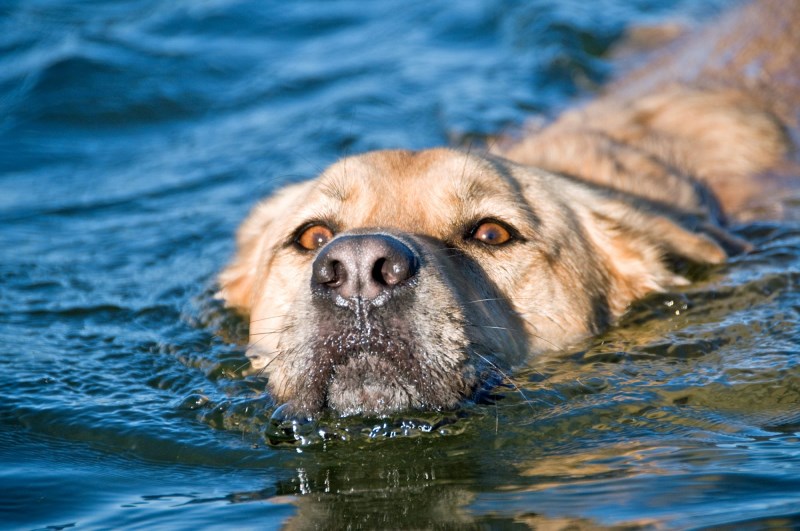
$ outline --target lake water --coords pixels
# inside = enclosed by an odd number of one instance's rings
[[[757,243],[758,251],[706,272],[688,289],[651,297],[637,305],[619,327],[571,352],[542,356],[500,389],[493,403],[465,404],[459,411],[381,419],[322,419],[319,424],[274,425],[263,381],[246,373],[246,324],[213,301],[214,276],[232,253],[232,233],[254,202],[281,184],[309,177],[342,154],[387,147],[422,148],[500,132],[532,115],[547,115],[591,91],[611,73],[613,64],[602,55],[628,25],[701,18],[725,2],[626,0],[513,2],[489,0],[403,2],[179,0],[4,0],[0,9],[0,528],[527,528],[702,528],[759,529],[800,527],[800,224],[769,222],[736,227],[736,233]]]

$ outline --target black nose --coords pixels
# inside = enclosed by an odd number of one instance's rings
[[[407,245],[393,237],[381,234],[370,234],[366,235],[348,235],[337,238],[325,247],[316,258],[312,266],[312,287],[337,294],[345,299],[360,298],[378,304],[385,300],[395,287],[416,275],[419,269],[419,263],[415,254]]]

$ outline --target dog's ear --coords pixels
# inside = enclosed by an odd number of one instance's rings
[[[262,267],[268,258],[264,255],[285,235],[274,225],[286,217],[287,212],[291,212],[305,195],[313,182],[309,181],[288,186],[269,198],[256,205],[237,231],[236,244],[237,248],[233,259],[222,271],[218,277],[219,290],[215,296],[224,300],[226,305],[245,313],[249,312],[253,303],[254,288]]]
[[[609,307],[615,316],[621,315],[631,302],[651,292],[662,291],[668,287],[688,284],[688,279],[670,270],[666,257],[672,256],[703,264],[722,264],[728,255],[721,245],[706,234],[688,229],[672,218],[643,209],[619,199],[600,196],[584,203],[578,213],[587,236],[595,248],[609,277],[610,287],[608,298]]]

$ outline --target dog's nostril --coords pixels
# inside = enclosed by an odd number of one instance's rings
[[[318,284],[334,288],[341,286],[347,280],[347,274],[346,269],[340,261],[334,260],[324,260],[313,267],[313,281]]]
[[[380,275],[383,282],[387,286],[392,287],[403,281],[408,279],[414,275],[415,263],[413,256],[401,254],[400,256],[394,256],[388,259],[382,259],[380,266]]]
[[[384,286],[389,285],[389,286],[393,285],[385,277],[383,270],[384,266],[387,261],[386,258],[380,258],[374,264],[371,272],[371,276],[373,280],[379,284]]]
[[[329,279],[323,283],[333,288],[341,286],[347,279],[347,271],[345,267],[341,262],[337,261],[333,261],[330,266],[331,273],[328,277]]]
[[[335,272],[335,276],[334,280],[329,284],[333,287],[339,287],[344,283],[348,281],[348,273],[347,269],[344,264],[340,262],[336,262],[334,268]]]

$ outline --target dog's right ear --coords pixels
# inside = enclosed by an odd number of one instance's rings
[[[265,255],[281,238],[282,234],[274,225],[281,220],[298,205],[312,185],[311,181],[291,185],[281,190],[274,195],[256,205],[237,231],[236,244],[237,249],[232,260],[222,271],[218,277],[219,290],[215,297],[225,300],[225,305],[247,314],[252,306],[256,282],[267,259]]]
[[[677,220],[619,200],[595,194],[590,200],[578,205],[576,209],[586,235],[594,247],[609,277],[608,304],[615,316],[621,315],[633,301],[655,291],[662,291],[670,286],[687,285],[688,280],[670,269],[666,257],[670,255],[701,264],[721,264],[729,257],[725,250],[713,236],[719,236],[725,232],[720,228],[716,234],[707,234],[697,228],[684,227]],[[729,243],[736,239],[731,235]]]

